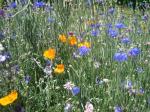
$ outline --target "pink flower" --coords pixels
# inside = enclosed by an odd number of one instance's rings
[[[71,83],[73,82],[68,81],[70,82],[66,82],[68,83],[64,84],[64,88],[68,90],[72,90],[72,89],[74,86],[75,85]]]
[[[89,102],[87,102],[85,106],[85,108],[84,112],[93,112],[94,109],[93,105]]]

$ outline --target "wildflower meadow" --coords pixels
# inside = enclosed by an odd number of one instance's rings
[[[42,0],[0,0],[0,82],[0,112],[150,112],[150,1],[138,2],[135,8],[132,7],[133,3],[128,1],[128,4],[122,5],[117,4],[117,0]]]

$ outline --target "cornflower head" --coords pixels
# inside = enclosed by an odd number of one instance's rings
[[[41,1],[40,2],[36,2],[35,1],[34,6],[38,8],[42,8],[46,5],[45,2]]]
[[[74,96],[80,93],[80,88],[76,86],[74,86],[71,91]]]
[[[116,38],[118,35],[118,31],[111,28],[109,28],[108,33],[109,36],[113,38]]]
[[[91,32],[91,36],[98,36],[100,32],[98,29],[93,29]]]
[[[127,27],[122,23],[117,23],[115,26],[116,28],[121,29]]]
[[[115,106],[114,111],[115,112],[123,112],[122,108],[119,106]]]
[[[0,17],[4,17],[5,15],[5,13],[3,9],[0,9]]]
[[[9,8],[16,8],[17,7],[17,3],[16,2],[12,2],[9,6]]]
[[[121,39],[121,43],[126,44],[132,43],[131,42],[130,38],[126,37],[125,37]]]
[[[140,53],[141,52],[139,48],[135,47],[136,48],[131,48],[128,53],[129,56],[134,57],[138,56]]]
[[[78,50],[80,56],[85,56],[86,55],[90,52],[90,48],[86,47],[87,46],[83,46],[79,48],[78,49]]]
[[[108,13],[113,14],[114,14],[115,10],[112,6],[111,8],[108,9]]]
[[[0,54],[0,63],[5,61],[6,60],[6,56]]]
[[[24,79],[25,79],[25,83],[28,84],[29,84],[30,80],[31,80],[31,76],[27,75],[26,75]]]
[[[116,54],[115,52],[113,59],[118,62],[123,62],[127,60],[128,58],[126,53],[124,52],[117,52]]]

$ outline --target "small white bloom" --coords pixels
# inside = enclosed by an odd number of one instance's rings
[[[94,68],[96,68],[96,69],[100,67],[100,63],[98,62],[94,62]]]
[[[52,70],[51,66],[46,66],[44,69],[44,73],[48,74],[46,75],[51,75],[52,74]]]
[[[73,82],[68,81],[70,82],[66,82],[68,83],[64,84],[64,88],[68,90],[72,90],[72,89],[74,86],[75,85],[71,83]]]
[[[4,50],[4,48],[2,44],[0,42],[0,52]]]
[[[110,82],[110,80],[108,79],[104,79],[102,80],[106,83]]]
[[[4,62],[6,60],[6,56],[0,55],[0,62]]]
[[[72,108],[72,105],[69,103],[68,103],[65,105],[64,112],[71,112]]]
[[[93,105],[89,102],[87,102],[85,106],[85,108],[84,112],[93,112],[94,109]]]

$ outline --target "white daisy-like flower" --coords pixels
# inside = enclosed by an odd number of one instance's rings
[[[68,82],[65,84],[64,83],[64,88],[68,90],[72,90],[72,89],[74,86],[74,84],[70,81]]]
[[[89,102],[87,102],[85,106],[85,108],[84,112],[93,112],[94,109],[93,105]]]
[[[0,52],[4,50],[4,48],[2,44],[0,42]]]
[[[6,60],[6,56],[0,55],[0,62],[4,62]]]

